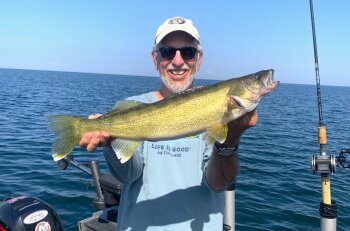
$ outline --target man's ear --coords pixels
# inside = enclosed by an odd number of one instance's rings
[[[203,52],[201,52],[197,55],[199,55],[197,62],[196,72],[197,71],[198,71],[201,65],[203,57]]]
[[[156,70],[158,70],[158,61],[157,52],[153,51],[152,53],[152,57],[155,67]]]

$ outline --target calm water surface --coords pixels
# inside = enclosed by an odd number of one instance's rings
[[[50,155],[53,136],[46,128],[46,116],[53,114],[68,114],[86,117],[91,114],[108,112],[117,100],[157,89],[160,83],[158,78],[76,73],[0,69],[0,159],[0,198],[6,198],[16,195],[25,195],[37,197],[47,202],[55,208],[62,220],[66,230],[77,230],[77,222],[93,214],[92,200],[95,196],[89,177],[71,167],[64,171],[59,170]],[[267,96],[258,107],[259,115],[259,124],[245,133],[240,148],[241,173],[238,179],[236,194],[236,231],[262,230],[319,230],[319,215],[318,211],[321,194],[320,176],[312,174],[310,168],[310,157],[314,154],[318,154],[319,147],[317,140],[318,112],[316,102],[316,90],[314,86],[305,85],[281,84],[278,90]],[[341,148],[350,148],[350,88],[322,86],[322,93],[324,117],[327,128],[328,154],[337,154]],[[332,195],[338,205],[338,231],[350,230],[350,170],[337,168],[337,173],[331,177]],[[81,162],[95,160],[99,160],[102,171],[107,171],[101,149],[92,155],[77,147],[73,152],[76,159]],[[208,80],[198,80],[198,84],[205,85],[215,83]]]

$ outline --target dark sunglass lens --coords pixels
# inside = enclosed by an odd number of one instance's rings
[[[160,53],[162,57],[163,58],[167,60],[173,59],[176,53],[176,49],[173,47],[163,47],[159,48]]]
[[[192,47],[184,47],[180,49],[181,55],[184,60],[186,60],[193,59],[195,56],[197,52],[197,49]]]
[[[186,47],[180,48],[178,49],[173,47],[167,46],[159,48],[159,51],[163,59],[167,60],[171,60],[175,57],[177,49],[178,50],[180,50],[181,55],[184,60],[189,60],[194,58],[197,52],[197,49],[193,47]]]

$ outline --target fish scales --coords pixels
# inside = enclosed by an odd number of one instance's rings
[[[214,85],[186,91],[160,101],[150,104],[131,102],[126,102],[115,110],[97,119],[91,120],[67,116],[49,116],[49,128],[58,136],[54,142],[52,151],[54,159],[57,160],[64,158],[78,143],[84,133],[96,131],[106,131],[113,137],[118,137],[117,141],[113,148],[121,150],[117,157],[122,158],[124,162],[133,155],[130,153],[122,153],[125,152],[133,152],[142,140],[150,140],[154,141],[179,138],[197,134],[203,132],[207,132],[209,136],[218,141],[222,142],[226,139],[227,123],[235,119],[256,108],[261,98],[277,87],[280,82],[273,82],[273,70],[265,70],[249,75],[233,79],[220,82]]]
[[[211,89],[211,91],[205,91],[202,93],[200,88],[195,94],[190,94],[186,96],[175,97],[171,99],[162,101],[152,105],[150,104],[142,105],[138,108],[131,109],[127,112],[120,113],[120,115],[116,114],[112,117],[104,118],[99,121],[91,121],[91,124],[97,123],[100,129],[108,131],[112,136],[134,140],[158,140],[164,138],[176,138],[184,134],[191,135],[205,130],[209,125],[220,123],[223,119],[227,107],[229,87],[224,86],[219,89]],[[98,129],[98,127],[93,128],[93,125],[86,125],[85,132]],[[195,113],[199,111],[200,109],[200,113]],[[102,122],[104,125],[100,126]]]

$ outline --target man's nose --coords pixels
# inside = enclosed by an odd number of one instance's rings
[[[173,64],[177,66],[179,66],[183,65],[184,61],[181,55],[181,52],[178,50],[177,50],[175,55],[172,61]]]

